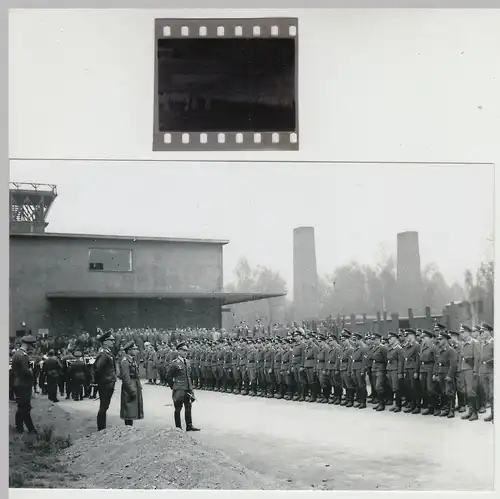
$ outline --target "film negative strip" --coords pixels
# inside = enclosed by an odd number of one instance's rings
[[[223,19],[155,19],[155,82],[153,151],[188,151],[299,150],[298,115],[298,18],[245,18]]]

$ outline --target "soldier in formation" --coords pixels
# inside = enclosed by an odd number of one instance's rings
[[[443,325],[437,323],[432,331],[409,329],[391,332],[384,339],[380,333],[361,334],[344,329],[339,336],[311,333],[298,328],[284,337],[265,338],[259,337],[220,338],[217,342],[208,338],[186,340],[194,388],[253,397],[265,397],[313,403],[339,405],[349,408],[366,409],[369,402],[379,413],[390,407],[390,411],[454,418],[457,411],[463,414],[462,419],[477,421],[481,402],[478,395],[481,386],[484,393],[484,406],[492,408],[485,421],[493,421],[493,329],[487,324],[481,325],[479,341],[472,338],[472,329],[464,325],[457,331],[447,331]],[[178,353],[172,345],[159,345],[155,367],[159,373],[166,372]]]

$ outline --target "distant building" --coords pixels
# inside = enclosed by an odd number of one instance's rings
[[[403,315],[407,315],[409,307],[413,309],[415,315],[419,315],[424,314],[424,297],[421,270],[421,265],[419,249],[419,241],[418,232],[412,231],[398,233],[397,238],[397,282],[398,312]]]
[[[53,334],[95,332],[96,328],[145,327],[167,328],[186,327],[221,328],[223,308],[227,305],[275,297],[283,294],[226,293],[222,291],[223,279],[223,247],[228,240],[160,238],[125,236],[55,233],[45,232],[49,189],[42,203],[40,194],[23,195],[16,187],[11,196],[11,212],[10,255],[10,336],[14,336],[23,321],[33,332],[43,330]]]
[[[315,245],[315,236],[314,227],[299,227],[293,230],[293,277],[294,281],[293,285],[294,293],[294,319],[298,321],[318,319],[319,307],[318,282],[317,267]]]

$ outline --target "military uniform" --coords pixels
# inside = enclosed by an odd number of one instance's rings
[[[232,349],[230,344],[226,344],[223,350],[223,363],[222,386],[221,391],[228,393],[232,392],[233,387],[232,364]]]
[[[240,384],[241,388],[237,391],[243,395],[248,395],[249,391],[248,381],[247,362],[247,358],[250,346],[248,342],[247,343],[243,343],[239,350],[239,366]]]
[[[43,361],[42,372],[46,380],[47,384],[47,389],[48,399],[53,402],[58,402],[57,393],[59,377],[61,376],[62,367],[58,360],[55,356],[53,352],[50,352],[48,358]]]
[[[247,388],[246,392],[251,396],[257,396],[257,379],[256,360],[257,352],[255,346],[251,344],[247,351],[247,363],[246,368],[247,384]]]
[[[120,418],[124,421],[126,426],[132,426],[134,420],[139,420],[144,418],[144,412],[142,390],[142,386],[139,377],[139,367],[134,357],[130,356],[128,351],[136,346],[132,340],[123,346],[125,354],[121,361],[120,370],[122,383],[121,388],[120,411]]]
[[[282,391],[285,391],[285,400],[292,400],[293,396],[294,380],[292,360],[293,351],[292,340],[291,338],[288,338],[283,346],[281,354],[280,379],[282,384]]]
[[[275,382],[274,365],[274,361],[275,349],[272,344],[268,342],[264,349],[263,356],[264,382],[263,391],[263,395],[269,398],[273,398],[275,394],[276,383]]]
[[[367,351],[367,347],[361,343],[354,346],[351,356],[351,374],[353,383],[356,391],[357,401],[356,406],[362,409],[366,408],[367,394],[366,383]],[[355,333],[354,337],[360,341],[362,337],[360,333]]]
[[[106,414],[109,407],[114,390],[116,381],[116,374],[115,359],[111,350],[104,346],[98,352],[95,363],[95,377],[98,387],[100,399],[100,405],[97,417],[97,423],[98,431],[106,428]],[[103,342],[114,339],[112,335],[108,332],[99,337],[99,341]]]
[[[274,348],[272,370],[273,368],[273,379],[274,397],[278,399],[284,398],[286,394],[286,387],[287,385],[285,377],[285,373],[282,372],[282,361],[285,347],[283,344],[283,340],[278,336],[276,340],[277,342]],[[288,372],[289,365],[287,369]],[[289,357],[288,360],[289,363]]]
[[[72,391],[70,379],[68,373],[69,366],[71,362],[75,360],[75,358],[68,350],[68,353],[62,357],[61,364],[62,362],[62,369],[60,377],[60,386],[59,384],[60,395],[62,396],[66,395],[66,399],[70,399]]]
[[[307,402],[315,402],[317,397],[315,382],[315,368],[316,356],[318,351],[317,347],[311,339],[305,344],[304,355],[304,363],[305,385],[304,394],[307,398],[306,399]]]
[[[385,410],[385,384],[387,360],[387,348],[381,344],[374,345],[369,357],[371,360],[371,370],[373,379],[373,383],[375,390],[377,405],[374,409],[378,411],[382,411]],[[374,336],[381,338],[380,333],[375,333]]]
[[[438,395],[441,397],[441,411],[440,416],[454,417],[455,405],[455,380],[457,360],[456,353],[452,347],[447,342],[452,338],[445,332],[441,332],[439,339],[444,341],[443,345],[438,348],[437,351],[434,375],[436,382]],[[435,415],[439,414],[435,411]]]
[[[305,401],[305,384],[306,384],[304,371],[305,349],[304,344],[296,337],[296,341],[292,348],[291,369],[293,374],[294,388],[294,392],[293,401]]]
[[[473,421],[478,419],[478,408],[477,394],[480,354],[480,349],[477,341],[470,337],[467,337],[462,344],[461,353],[460,368],[464,376],[465,386],[468,408],[468,412],[462,416],[462,419],[468,419]]]
[[[404,355],[402,347],[399,343],[395,343],[390,346],[387,352],[387,365],[386,370],[391,392],[391,400],[393,396],[395,400],[395,406],[390,410],[393,412],[401,412],[402,408],[402,389],[404,374]],[[389,333],[389,337],[398,339],[398,335],[395,333]]]
[[[83,389],[87,376],[87,367],[84,362],[82,356],[81,352],[75,352],[75,359],[69,366],[68,370],[68,374],[72,389],[72,394],[73,400],[83,400]]]
[[[186,427],[186,431],[199,431],[193,426],[192,419],[192,403],[194,399],[191,375],[191,366],[188,360],[178,357],[170,364],[167,375],[168,384],[172,390],[172,397],[174,404],[174,421],[177,428],[182,428],[181,419],[181,411],[184,406],[184,411]],[[186,344],[181,344],[176,347],[180,350],[186,348]]]
[[[407,405],[403,412],[410,412],[413,414],[417,414],[421,412],[421,398],[419,378],[420,368],[420,346],[417,341],[409,340],[406,344],[403,350],[404,356],[404,367],[405,371],[404,376],[404,392]],[[415,330],[409,330],[409,334],[416,334]]]
[[[420,356],[420,371],[419,378],[422,395],[422,404],[424,408],[421,414],[425,415],[434,414],[436,404],[434,387],[432,377],[435,369],[436,355],[436,348],[430,341],[427,343],[423,342],[421,347]],[[426,331],[423,333],[430,338],[433,338],[433,333]]]
[[[325,341],[325,337],[321,337],[320,340],[322,342],[318,347],[316,354],[315,376],[318,380],[319,384],[319,392],[318,403],[327,403],[329,399],[330,392],[328,391],[329,383],[327,367],[327,361],[328,353],[329,349]]]
[[[491,408],[491,412],[490,416],[486,417],[484,421],[493,421],[494,417],[494,341],[492,337],[489,337],[483,344],[480,352],[479,367],[479,379],[485,394],[485,401]],[[482,327],[491,334],[494,329],[490,326],[486,324]]]
[[[231,363],[233,383],[233,393],[237,394],[241,393],[241,381],[242,383],[241,371],[239,361],[240,357],[240,353],[243,347],[241,341],[237,341],[233,346],[231,354]]]
[[[15,416],[15,420],[16,430],[21,434],[24,430],[24,425],[30,433],[36,432],[31,416],[31,402],[33,382],[33,373],[30,356],[25,348],[21,347],[13,354],[12,363],[13,388],[17,405],[17,410]],[[36,341],[34,337],[30,336],[24,336],[21,343],[28,345],[34,345]]]
[[[352,358],[353,348],[349,341],[350,339],[351,333],[344,330],[342,333],[341,340],[343,340],[344,344],[340,353],[340,371],[342,382],[342,386],[345,392],[345,397],[340,405],[348,407],[352,407],[354,404],[355,390],[356,392],[355,386],[352,380]]]

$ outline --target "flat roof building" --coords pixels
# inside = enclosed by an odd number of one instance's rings
[[[35,334],[39,329],[48,329],[50,334],[71,334],[83,331],[94,333],[97,327],[110,328],[130,327],[134,328],[153,327],[166,329],[180,327],[221,327],[223,306],[227,305],[281,296],[277,294],[225,293],[223,289],[223,246],[229,242],[224,240],[55,233],[45,232],[44,220],[37,219],[37,226],[43,228],[36,231],[19,232],[19,223],[10,234],[10,335],[14,336],[22,323]]]

